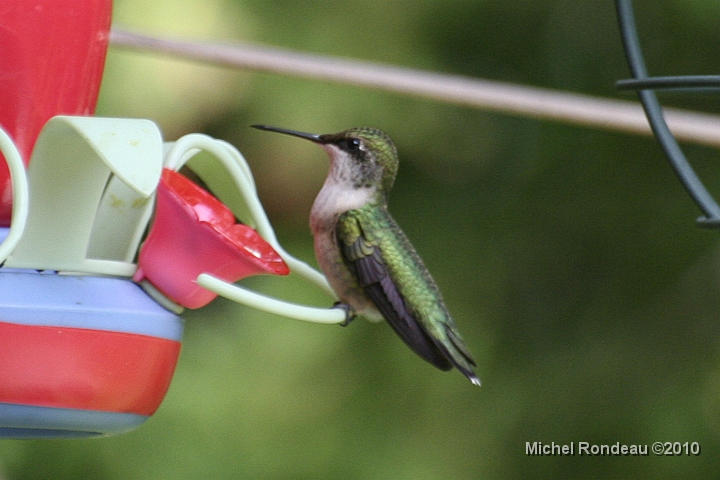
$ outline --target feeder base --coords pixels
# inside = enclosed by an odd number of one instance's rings
[[[0,403],[0,417],[3,425],[0,429],[0,438],[31,439],[75,438],[86,438],[121,434],[136,428],[150,417],[133,414],[34,406]]]

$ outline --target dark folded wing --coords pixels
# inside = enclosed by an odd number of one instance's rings
[[[408,308],[405,300],[395,285],[383,260],[380,247],[368,242],[358,223],[358,235],[354,242],[350,243],[339,241],[341,252],[346,263],[358,280],[359,285],[373,302],[384,317],[395,331],[412,350],[421,357],[438,368],[444,370],[452,369],[452,365],[419,323]]]

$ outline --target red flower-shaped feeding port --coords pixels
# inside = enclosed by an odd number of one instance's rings
[[[165,168],[158,187],[155,219],[147,239],[141,249],[138,261],[139,268],[132,279],[136,281],[146,280],[175,303],[191,309],[202,307],[214,299],[216,294],[197,285],[196,280],[200,274],[207,273],[231,283],[252,275],[262,274],[289,275],[289,268],[275,250],[253,229],[246,225],[237,223],[231,211],[213,196],[179,173]]]

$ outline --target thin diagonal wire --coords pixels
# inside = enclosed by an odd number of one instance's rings
[[[720,208],[696,175],[669,129],[663,115],[662,109],[654,92],[650,90],[641,90],[637,92],[644,108],[652,129],[659,143],[675,172],[689,194],[709,220],[716,221],[720,218]],[[630,0],[616,0],[616,4],[622,39],[632,77],[639,79],[647,79],[648,77],[639,42],[632,7]]]
[[[507,83],[391,66],[327,56],[309,54],[283,49],[244,44],[229,45],[183,41],[144,36],[114,27],[110,36],[111,44],[116,47],[147,51],[228,67],[281,74],[379,89],[482,109],[609,130],[648,135],[652,133],[641,107],[635,102],[607,99],[549,89],[523,86]],[[720,117],[674,109],[665,109],[667,121],[678,139],[708,146],[720,147]]]
[[[697,89],[701,90],[712,89],[716,89],[720,87],[720,75],[698,75],[696,76],[661,76],[620,80],[616,82],[616,87],[621,90],[660,89]]]

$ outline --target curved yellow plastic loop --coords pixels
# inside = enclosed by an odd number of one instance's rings
[[[29,191],[27,175],[23,161],[13,141],[7,133],[0,127],[0,148],[7,162],[10,174],[13,194],[12,216],[10,230],[7,236],[0,246],[0,263],[4,262],[16,247],[23,234],[27,221],[29,209]]]
[[[178,139],[168,151],[165,160],[165,167],[178,171],[188,160],[201,151],[211,154],[225,167],[234,181],[251,215],[258,232],[278,253],[293,271],[318,286],[335,299],[335,295],[324,276],[306,263],[293,257],[282,248],[259,200],[251,171],[243,156],[230,144],[202,134],[189,134]],[[200,286],[228,299],[268,312],[300,320],[321,323],[343,323],[346,319],[345,311],[337,309],[327,309],[303,306],[262,295],[223,281],[208,274],[201,274],[196,281]]]
[[[198,285],[230,300],[270,313],[307,322],[326,324],[337,324],[345,322],[347,315],[344,310],[337,308],[322,308],[310,307],[289,302],[278,300],[229,283],[207,274],[200,274],[197,279]]]

